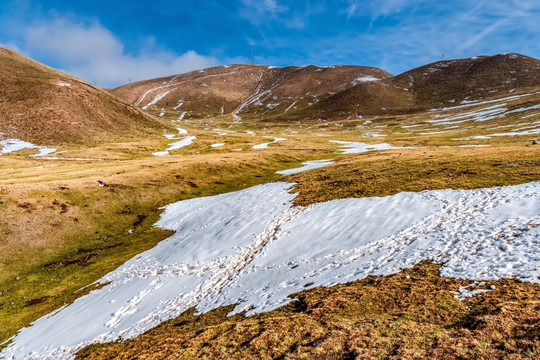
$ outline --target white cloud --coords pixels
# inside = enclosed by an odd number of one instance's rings
[[[61,70],[77,76],[103,87],[110,87],[119,85],[127,82],[170,75],[218,65],[219,61],[215,57],[203,56],[191,50],[181,54],[177,54],[171,51],[158,48],[151,39],[143,42],[142,47],[138,52],[133,54],[127,53],[121,40],[110,31],[98,23],[87,24],[77,23],[60,18],[47,21],[43,21],[27,28],[24,34],[25,47],[30,56],[45,57],[52,60],[62,68]]]

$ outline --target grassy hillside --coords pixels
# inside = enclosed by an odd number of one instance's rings
[[[107,141],[146,136],[161,133],[166,124],[141,111],[132,105],[86,82],[48,67],[6,48],[0,48],[0,131],[2,138],[15,138],[41,145],[102,143]]]

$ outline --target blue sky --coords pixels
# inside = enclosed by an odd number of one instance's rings
[[[110,87],[137,80],[173,74],[218,65],[249,62],[251,50],[257,63],[280,66],[316,64],[321,65],[346,64],[376,66],[396,74],[427,63],[439,60],[444,52],[445,59],[513,52],[540,58],[540,2],[533,0],[463,0],[443,1],[421,0],[336,0],[332,1],[240,0],[177,1],[63,0],[3,0],[0,5],[0,43],[46,64],[73,74],[104,87]]]

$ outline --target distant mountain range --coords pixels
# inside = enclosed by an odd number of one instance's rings
[[[475,100],[496,97],[500,94],[540,85],[540,60],[517,54],[504,54],[435,62],[394,76],[383,70],[371,67],[338,65],[329,67],[307,66],[276,67],[257,65],[235,65],[218,67],[167,77],[131,83],[111,90],[113,94],[131,103],[139,105],[151,113],[169,118],[192,118],[230,114],[238,120],[288,120],[336,118],[351,118],[413,112]]]
[[[371,67],[338,65],[329,67],[309,66],[274,67],[259,65],[234,65],[217,67],[161,78],[141,81],[124,85],[107,92],[75,77],[53,69],[6,48],[0,48],[0,138],[15,138],[47,144],[87,142],[155,133],[160,135],[165,127],[171,127],[171,120],[224,116],[236,121],[323,121],[327,119],[351,119],[398,114],[407,114],[447,106],[454,106],[474,100],[495,98],[540,87],[540,60],[517,54],[507,54],[441,61],[420,67],[395,76],[383,70]]]

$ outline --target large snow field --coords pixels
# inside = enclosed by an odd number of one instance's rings
[[[194,305],[201,313],[223,305],[238,304],[233,312],[247,311],[247,315],[274,309],[290,301],[289,295],[313,286],[329,286],[364,278],[369,275],[388,275],[412,266],[427,258],[442,264],[441,276],[477,280],[512,278],[540,284],[540,182],[488,189],[427,191],[382,197],[336,200],[307,207],[292,207],[296,195],[289,192],[291,183],[266,184],[227,194],[181,201],[167,206],[157,224],[161,228],[174,230],[175,234],[102,278],[99,282],[108,284],[22,330],[0,355],[7,359],[34,358],[71,358],[76,350],[87,344],[134,337],[168,319],[173,318]]]

